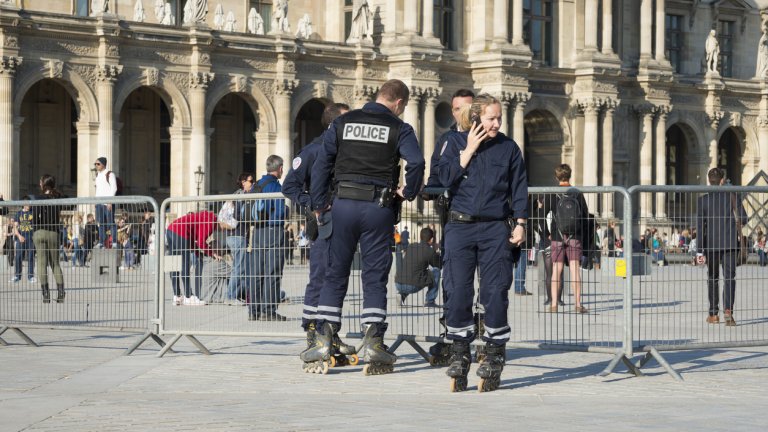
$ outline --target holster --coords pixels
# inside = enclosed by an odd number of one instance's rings
[[[319,233],[318,228],[317,219],[314,212],[308,206],[305,210],[306,223],[305,227],[307,236],[310,241],[315,241],[317,238]]]

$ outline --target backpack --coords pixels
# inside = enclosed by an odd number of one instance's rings
[[[560,199],[557,204],[555,209],[554,218],[557,228],[561,235],[565,235],[572,237],[577,233],[580,223],[582,223],[582,210],[577,196],[573,194],[565,194]]]
[[[120,177],[116,176],[112,171],[108,171],[107,174],[107,181],[109,181],[109,176],[111,173],[114,177],[116,184],[116,191],[115,196],[119,196],[123,195],[123,183]]]
[[[240,219],[241,221],[250,223],[257,222],[266,222],[269,218],[269,210],[265,200],[258,199],[253,201],[246,201],[241,209]],[[266,186],[277,180],[275,177],[270,176],[263,184],[256,182],[253,193],[260,194]]]

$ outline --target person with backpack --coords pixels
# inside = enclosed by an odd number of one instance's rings
[[[571,281],[575,300],[575,312],[580,313],[585,313],[589,311],[581,303],[581,291],[582,287],[580,265],[583,249],[587,239],[584,235],[590,235],[584,227],[588,217],[587,203],[582,193],[573,187],[570,182],[572,171],[570,165],[562,164],[555,168],[555,176],[561,187],[571,188],[553,198],[553,205],[549,213],[551,220],[550,234],[551,244],[551,258],[553,263],[550,299],[558,298],[558,294],[561,276],[566,259],[570,268]],[[558,312],[558,305],[551,304],[549,308],[549,312]]]
[[[105,199],[106,204],[97,204],[94,209],[99,230],[99,242],[94,248],[110,247],[106,241],[106,228],[110,230],[112,240],[116,245],[117,237],[117,226],[115,225],[114,210],[113,204],[108,204],[109,200]],[[96,190],[95,197],[115,197],[118,193],[118,181],[116,175],[111,171],[107,171],[107,159],[104,157],[98,157],[94,164],[97,173],[95,181]]]
[[[241,223],[242,216],[245,212],[246,201],[230,201],[224,204],[218,214],[218,227],[226,232],[226,245],[232,258],[231,270],[225,302],[230,305],[237,305],[242,303],[237,299],[241,298],[241,287],[247,286],[246,264],[247,238],[249,231],[248,223]],[[233,194],[243,194],[252,193],[254,189],[254,175],[249,172],[242,172],[239,176],[236,185],[238,189]]]

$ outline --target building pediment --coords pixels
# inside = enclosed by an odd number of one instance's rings
[[[741,12],[745,12],[756,8],[756,5],[750,2],[743,0],[718,0],[714,2],[711,5],[719,11],[737,13]]]

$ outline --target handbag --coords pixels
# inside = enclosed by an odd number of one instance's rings
[[[742,265],[747,263],[748,257],[747,238],[743,235],[742,228],[741,218],[737,208],[736,197],[734,194],[731,194],[731,202],[732,212],[735,218],[738,240],[738,246],[739,246],[736,264],[738,266]]]

